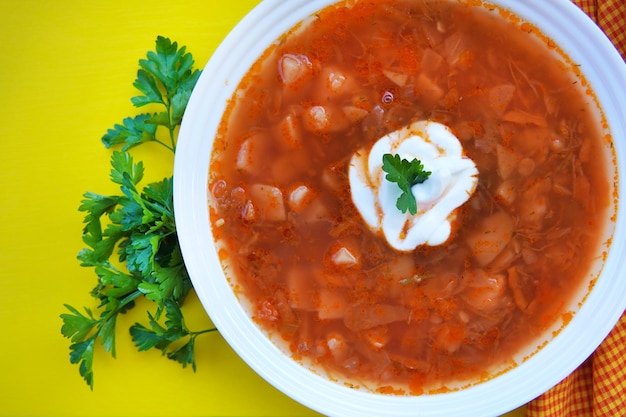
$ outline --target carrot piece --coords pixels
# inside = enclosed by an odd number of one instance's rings
[[[545,118],[541,116],[532,114],[519,110],[513,110],[508,112],[503,115],[502,120],[505,121],[520,124],[528,124],[535,125],[541,127],[547,127],[547,122]]]

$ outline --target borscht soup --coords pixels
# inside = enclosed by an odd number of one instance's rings
[[[409,395],[442,392],[488,379],[516,365],[520,352],[532,351],[554,329],[567,324],[574,313],[571,308],[592,283],[603,248],[613,190],[606,134],[593,95],[577,70],[547,37],[506,10],[477,1],[407,0],[352,0],[328,6],[283,36],[259,58],[239,84],[223,118],[214,143],[208,183],[210,219],[222,266],[236,295],[258,327],[287,354],[315,372],[346,385],[384,394]]]

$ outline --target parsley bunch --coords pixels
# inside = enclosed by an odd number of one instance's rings
[[[136,80],[133,85],[141,94],[130,99],[135,107],[153,105],[161,111],[140,114],[125,119],[107,131],[102,140],[107,149],[114,146],[122,147],[112,153],[110,180],[120,187],[120,194],[110,196],[87,192],[79,208],[84,214],[83,242],[87,246],[77,254],[82,266],[93,268],[97,278],[97,284],[90,294],[99,301],[96,310],[85,307],[83,312],[69,305],[64,305],[69,312],[61,315],[63,336],[70,339],[70,362],[78,365],[80,374],[93,390],[93,360],[97,341],[115,358],[116,323],[118,316],[134,306],[136,301],[142,298],[154,303],[154,312],[148,311],[148,325],[136,323],[129,328],[132,340],[140,351],[156,348],[169,358],[195,370],[194,347],[198,335],[216,330],[190,331],[185,324],[181,307],[192,286],[183,261],[177,238],[173,208],[173,177],[140,187],[144,171],[142,162],[135,162],[128,150],[143,143],[156,142],[175,153],[177,135],[183,113],[200,73],[194,66],[192,55],[167,38],[157,37],[156,50],[140,61]]]

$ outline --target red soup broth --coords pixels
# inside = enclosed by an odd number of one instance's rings
[[[503,10],[476,2],[364,0],[327,7],[268,49],[244,77],[228,107],[217,136],[212,157],[209,188],[211,221],[222,261],[234,289],[256,323],[290,355],[335,380],[377,392],[414,395],[443,391],[488,378],[512,366],[514,357],[560,321],[566,320],[571,299],[589,284],[590,269],[599,256],[611,192],[597,108],[573,74],[575,66],[556,56],[548,39]],[[433,120],[449,126],[479,170],[479,182],[469,201],[459,208],[450,238],[443,244],[399,253],[368,228],[352,202],[348,177],[349,160],[357,150],[371,147],[382,135],[419,120]]]

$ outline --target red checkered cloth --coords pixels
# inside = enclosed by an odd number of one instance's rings
[[[557,385],[527,405],[525,417],[626,417],[626,313],[624,313],[615,327],[599,347],[579,368]],[[624,59],[626,59],[626,0],[572,0],[598,24],[612,41]]]
[[[617,325],[590,358],[585,361],[579,368],[557,385],[527,405],[526,410],[526,417],[621,417],[626,416],[626,314],[623,314]]]
[[[576,4],[600,26],[626,60],[626,0],[572,0]]]

